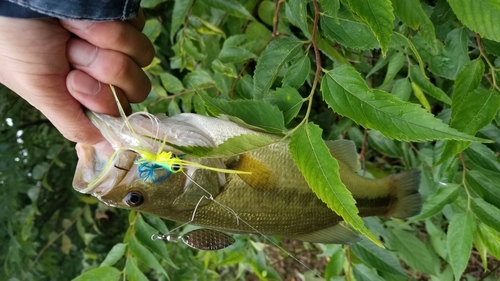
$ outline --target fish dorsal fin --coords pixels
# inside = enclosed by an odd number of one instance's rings
[[[320,230],[296,236],[291,237],[305,242],[318,243],[323,243],[346,244],[351,244],[361,240],[360,236],[348,228],[340,224],[335,224],[337,225]]]
[[[344,164],[350,169],[354,172],[358,171],[360,168],[360,164],[358,160],[359,155],[358,154],[354,142],[347,140],[337,140],[333,141],[324,141],[329,149],[332,156]]]
[[[247,172],[252,172],[249,174],[237,174],[242,180],[253,188],[260,191],[268,191],[272,190],[275,186],[275,180],[274,175],[269,167],[265,164],[250,155],[246,154],[241,154],[233,161],[227,164],[230,168],[235,170]]]

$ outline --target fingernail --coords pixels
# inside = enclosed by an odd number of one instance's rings
[[[80,75],[75,79],[73,87],[74,90],[82,94],[89,95],[96,95],[100,92],[101,88],[101,84],[100,81],[96,80],[89,76],[84,74],[85,75]]]
[[[60,20],[61,24],[67,29],[71,31],[74,30],[78,30],[83,31],[87,30],[92,27],[95,23],[96,22],[90,21],[70,20]]]
[[[72,40],[70,44],[68,44],[67,53],[68,58],[69,62],[75,65],[83,66],[88,67],[95,61],[97,57],[99,52],[99,48],[95,46],[81,40]]]

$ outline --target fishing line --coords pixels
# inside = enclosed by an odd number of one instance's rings
[[[236,217],[238,225],[240,220],[242,222],[247,226],[256,233],[266,238],[273,245],[280,250],[286,253],[290,257],[308,270],[313,272],[318,277],[322,278],[319,273],[315,270],[311,268],[306,265],[293,255],[282,247],[273,241],[271,239],[269,236],[265,235],[258,230],[247,222],[238,216],[235,211],[214,199],[213,195],[203,187],[195,181],[192,177],[188,175],[183,171],[184,175],[185,175],[198,187],[208,194],[211,197],[202,196],[196,205],[192,216],[191,220],[177,227],[166,233],[162,234],[153,234],[151,238],[153,240],[157,240],[157,239],[169,241],[173,241],[177,240],[181,238],[181,236],[177,237],[169,234],[193,222],[195,218],[196,212],[199,205],[203,199],[207,199],[212,201],[216,203],[231,213]]]

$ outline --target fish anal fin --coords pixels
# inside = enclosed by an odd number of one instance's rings
[[[335,224],[337,225],[320,230],[291,237],[305,242],[318,243],[323,243],[330,244],[328,243],[339,244],[351,244],[361,240],[361,237],[347,227],[341,224]]]
[[[273,174],[270,168],[265,164],[261,162],[257,159],[247,154],[240,154],[238,159],[230,163],[231,169],[239,170],[240,171],[251,172],[251,174],[238,174],[237,176],[241,178],[242,180],[253,188],[260,191],[268,191],[272,190],[275,185],[275,179]]]
[[[337,140],[333,141],[325,141],[325,143],[329,149],[332,156],[347,166],[351,170],[354,172],[358,171],[360,168],[360,164],[358,158],[359,156],[356,149],[354,142],[347,140]]]
[[[187,245],[195,249],[202,250],[218,250],[223,249],[231,245],[235,242],[234,238],[222,232],[216,230],[208,229],[195,229],[183,235],[179,238]]]
[[[421,171],[415,168],[413,169],[392,175],[386,178],[393,185],[393,189],[395,190],[397,199],[389,211],[387,217],[391,217],[405,219],[419,214],[422,208],[422,198],[419,192],[419,188],[421,176]]]

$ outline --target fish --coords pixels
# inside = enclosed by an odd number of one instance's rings
[[[224,118],[218,118],[189,113],[184,113],[169,117],[138,112],[125,119],[87,111],[87,115],[108,142],[95,145],[79,143],[75,146],[79,157],[73,183],[74,189],[82,193],[91,194],[109,206],[148,213],[170,220],[212,230],[195,232],[182,241],[197,249],[197,243],[188,240],[195,235],[198,242],[203,234],[209,235],[200,249],[221,249],[231,244],[230,238],[216,239],[213,233],[222,232],[289,237],[307,242],[349,244],[359,241],[360,236],[343,223],[343,218],[330,209],[311,189],[292,159],[288,140]],[[420,170],[413,169],[390,175],[381,179],[371,179],[359,175],[360,166],[355,144],[349,140],[324,141],[339,164],[340,179],[354,197],[360,216],[365,217],[373,216],[404,219],[418,214],[422,207],[422,199],[419,192]],[[217,147],[229,139],[247,134],[273,139],[273,144],[225,158],[196,158],[180,150],[184,147]],[[166,153],[179,164],[163,166],[141,160],[141,151],[148,151],[152,154]],[[222,241],[220,245],[206,246],[207,241]],[[172,235],[163,235],[171,239]]]

